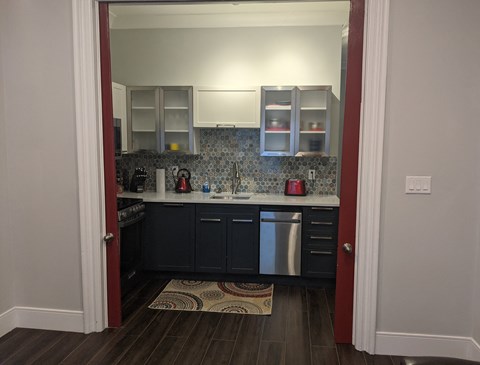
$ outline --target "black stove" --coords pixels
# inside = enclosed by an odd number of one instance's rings
[[[145,209],[143,202],[143,199],[135,198],[117,198],[117,203],[118,221],[121,222],[129,219],[141,212]]]
[[[117,198],[117,205],[120,247],[120,275],[122,298],[140,283],[141,279],[142,261],[143,224],[145,217],[145,206],[142,199],[132,198]]]
[[[142,203],[143,201],[143,199],[135,198],[125,198],[117,197],[117,210],[119,211],[126,208],[136,204]]]

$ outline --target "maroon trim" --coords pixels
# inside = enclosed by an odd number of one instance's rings
[[[113,117],[112,92],[110,46],[109,31],[109,5],[106,3],[99,3],[99,12],[100,48],[101,80],[103,134],[105,189],[106,223],[106,228],[107,232],[112,232],[115,236],[114,240],[107,244],[107,281],[108,323],[109,327],[119,327],[121,324],[121,300],[120,277],[120,264],[119,249],[116,195],[116,172],[114,152]]]
[[[357,188],[360,121],[362,82],[363,40],[364,26],[365,0],[351,0],[351,5],[349,25],[348,51],[344,123],[342,152],[340,198],[337,268],[334,335],[337,343],[352,343],[353,313],[354,269],[355,245]],[[345,242],[351,243],[354,249],[352,254],[343,253],[342,246]]]

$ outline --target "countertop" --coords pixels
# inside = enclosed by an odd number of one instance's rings
[[[250,199],[246,200],[210,199],[216,193],[210,193],[194,192],[183,194],[168,191],[163,194],[155,192],[134,193],[130,192],[124,192],[117,197],[136,198],[140,198],[147,202],[182,203],[221,204],[252,205],[272,205],[295,206],[321,206],[338,207],[340,202],[338,197],[334,195],[318,195],[296,196],[286,196],[282,194],[247,194],[241,193],[236,195],[251,195]],[[222,196],[227,194],[218,194]]]

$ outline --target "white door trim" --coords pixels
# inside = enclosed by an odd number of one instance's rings
[[[98,22],[97,0],[72,0],[73,18],[76,117],[80,210],[83,297],[85,332],[100,331],[106,327],[105,250],[101,239],[105,233],[105,216],[103,162],[103,145],[101,123]],[[363,105],[361,119],[357,221],[357,251],[355,277],[354,321],[353,340],[356,348],[374,353],[375,349],[378,261],[381,183],[383,148],[388,30],[389,0],[366,0],[365,36],[364,40]]]
[[[98,8],[95,1],[87,0],[72,0],[75,100],[78,177],[80,217],[81,261],[82,277],[84,333],[103,331],[107,324],[106,303],[105,247],[102,239],[105,234],[105,215],[103,151],[100,90],[98,20]]]
[[[355,269],[354,300],[353,343],[358,350],[375,353],[377,296],[379,254],[380,206],[382,175],[384,128],[386,88],[389,8],[390,0],[366,0],[365,5],[363,81],[358,177],[356,251]]]

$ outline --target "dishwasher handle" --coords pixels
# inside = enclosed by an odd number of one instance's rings
[[[266,218],[261,218],[260,222],[273,223],[284,223],[293,224],[297,224],[301,223],[301,220],[297,219],[284,219]]]

